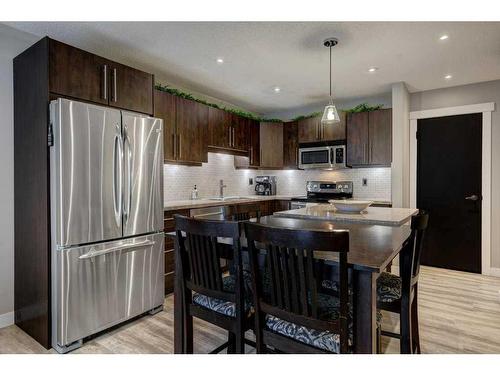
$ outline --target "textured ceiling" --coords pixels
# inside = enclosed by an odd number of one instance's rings
[[[182,23],[167,22],[145,23],[123,22],[119,23],[107,22],[84,23],[80,22],[10,22],[10,26],[41,36],[46,35],[93,52],[152,72],[163,82],[181,86],[218,98],[258,113],[270,113],[325,102],[328,96],[328,50],[321,44],[325,38],[335,36],[341,41],[333,52],[334,96],[344,99],[374,95],[390,91],[391,82],[405,81],[411,92],[497,79],[500,79],[500,23],[444,22],[429,23],[351,22],[330,23],[314,22],[262,22],[258,23],[238,22],[204,22]],[[375,74],[368,74],[367,69],[373,66],[380,68]],[[441,34],[449,34],[449,39],[445,41],[438,40]],[[216,63],[216,57],[223,57],[225,62],[221,66]],[[274,85],[283,88],[279,95],[273,92]],[[445,74],[453,74],[453,79],[444,79]]]

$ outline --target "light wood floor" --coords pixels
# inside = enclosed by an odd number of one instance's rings
[[[500,353],[500,278],[496,278],[467,273],[427,267],[422,267],[419,288],[419,309],[421,340],[421,345],[423,353]],[[83,347],[72,353],[173,353],[173,297],[166,297],[164,311],[152,316],[145,316],[111,331],[100,335],[86,342]],[[0,353],[54,353],[54,350],[47,351],[17,327],[12,326],[0,329]],[[197,320],[195,324],[195,352],[204,353],[223,343],[226,338],[226,332],[201,321]],[[383,337],[383,347],[384,353],[396,353],[400,350],[398,340]],[[398,330],[398,318],[388,313],[384,313],[383,329]],[[250,347],[248,352],[254,352]]]

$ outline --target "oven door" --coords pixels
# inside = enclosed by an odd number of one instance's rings
[[[307,148],[301,148],[299,151],[299,169],[329,169],[334,167],[332,157],[332,147],[326,146],[321,147]]]

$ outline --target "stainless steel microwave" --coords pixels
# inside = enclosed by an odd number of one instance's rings
[[[307,147],[299,149],[299,169],[339,169],[346,168],[346,149],[345,145],[338,145],[334,146]]]

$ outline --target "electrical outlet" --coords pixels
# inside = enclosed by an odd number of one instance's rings
[[[253,185],[253,178],[249,178],[249,185]]]
[[[363,178],[362,181],[362,186],[367,186],[368,182],[367,178]]]

